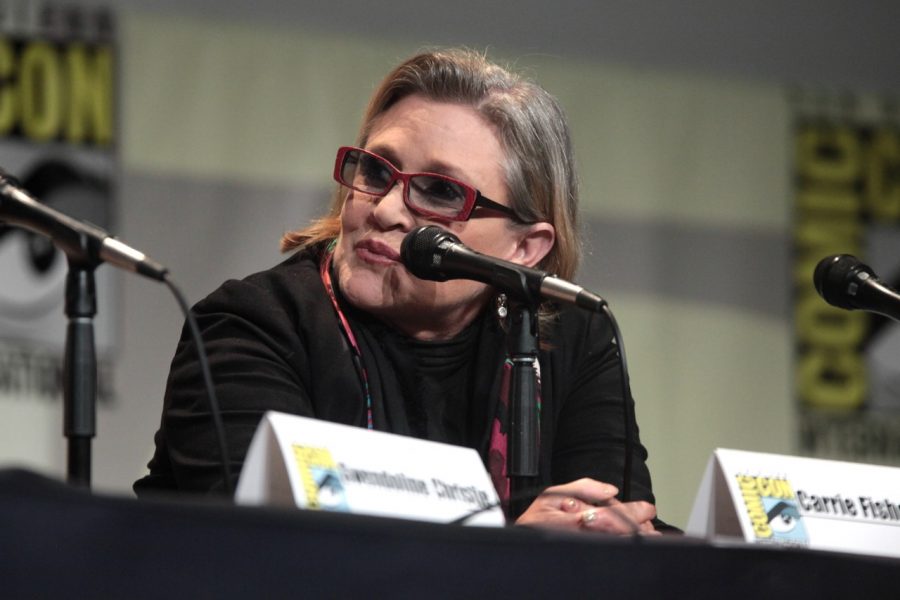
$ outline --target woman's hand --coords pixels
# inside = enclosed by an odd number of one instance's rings
[[[648,502],[638,501],[622,503],[615,498],[619,490],[614,486],[591,479],[585,478],[566,484],[547,488],[516,521],[517,525],[573,530],[594,531],[619,535],[658,535],[651,522],[656,515],[656,508]]]

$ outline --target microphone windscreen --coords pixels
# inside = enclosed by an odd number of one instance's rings
[[[409,271],[414,275],[422,279],[437,281],[446,281],[447,277],[440,272],[441,252],[440,245],[445,242],[459,243],[459,239],[451,233],[434,225],[419,227],[409,232],[404,238],[401,244],[401,260]]]
[[[865,272],[874,277],[872,270],[854,256],[846,254],[828,256],[820,261],[816,267],[813,278],[816,290],[823,299],[830,304],[841,308],[852,309],[858,308],[853,301],[853,296],[848,293],[849,286],[853,283],[857,274],[861,272]]]

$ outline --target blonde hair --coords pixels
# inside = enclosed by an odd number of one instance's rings
[[[567,120],[557,101],[541,87],[487,60],[483,54],[463,49],[450,49],[421,53],[405,61],[387,75],[369,102],[357,141],[357,146],[364,147],[376,119],[404,97],[419,94],[431,100],[469,105],[495,128],[506,155],[504,162],[505,176],[513,210],[523,222],[548,222],[554,226],[556,233],[555,245],[537,267],[566,279],[573,278],[580,259],[581,244],[577,228],[578,187]],[[313,246],[336,238],[340,231],[340,216],[344,194],[337,188],[328,214],[304,228],[286,233],[280,242],[283,251]]]

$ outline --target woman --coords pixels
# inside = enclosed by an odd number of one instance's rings
[[[210,358],[233,460],[241,461],[263,411],[276,410],[477,448],[490,469],[501,497],[509,492],[504,470],[506,365],[503,296],[484,284],[462,279],[439,283],[414,278],[400,262],[400,243],[408,232],[421,225],[440,225],[476,251],[571,278],[578,262],[579,243],[576,231],[577,187],[567,122],[555,100],[542,89],[467,51],[456,50],[418,54],[390,72],[371,100],[355,147],[340,148],[333,175],[339,184],[331,214],[309,227],[286,235],[281,246],[296,253],[281,265],[241,281],[230,281],[195,307]],[[624,533],[652,533],[655,512],[643,447],[633,445],[632,502],[619,503],[612,481],[621,481],[625,453],[618,361],[609,323],[598,315],[547,305],[541,308],[541,381],[540,482],[548,488],[518,517],[517,523]],[[195,350],[184,334],[173,362],[151,474],[134,485],[139,493],[154,489],[210,490],[223,487]]]

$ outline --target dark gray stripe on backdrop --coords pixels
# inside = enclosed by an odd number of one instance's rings
[[[582,219],[585,236],[585,256],[576,281],[609,299],[615,309],[615,293],[640,293],[680,301],[746,310],[781,319],[789,315],[789,238],[783,231],[676,223],[653,220],[621,220],[593,217]],[[122,211],[119,232],[127,232],[129,241],[186,276],[202,279],[191,283],[208,292],[224,278],[244,275],[274,264],[281,259],[276,246],[282,231],[302,225],[326,210],[330,186],[268,186],[125,170],[120,190]]]
[[[239,278],[272,266],[284,259],[279,250],[279,240],[284,232],[304,225],[327,210],[330,186],[268,185],[200,178],[176,174],[149,173],[125,169],[122,175],[119,191],[119,215],[115,232],[131,244],[168,266],[193,297],[203,297],[227,278]]]
[[[680,301],[745,310],[776,318],[788,318],[790,307],[790,239],[785,231],[752,229],[724,226],[697,225],[647,220],[614,220],[594,217],[583,221],[585,253],[579,273],[580,284],[608,298],[615,309],[614,298],[616,292],[647,294]]]

